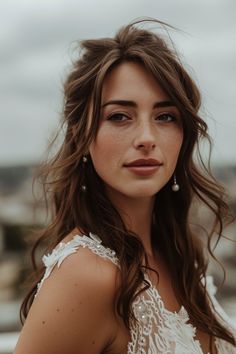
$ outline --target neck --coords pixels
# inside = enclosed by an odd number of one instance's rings
[[[144,246],[145,250],[148,255],[152,256],[153,252],[151,244],[151,232],[152,216],[155,199],[155,197],[150,197],[130,198],[115,192],[116,191],[108,191],[108,195],[113,204],[120,214],[122,219],[125,224],[127,229],[137,234],[142,242]]]

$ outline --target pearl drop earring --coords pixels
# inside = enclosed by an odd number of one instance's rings
[[[84,169],[85,167],[86,162],[87,164],[88,158],[86,156],[83,156],[82,158],[83,164]],[[87,188],[85,184],[82,184],[81,187],[82,192],[86,192],[87,190]]]
[[[86,185],[81,185],[81,188],[82,192],[86,192],[87,188]]]
[[[172,191],[176,192],[179,191],[180,187],[176,180],[176,176],[174,173],[173,179],[174,177],[174,182],[172,186]]]

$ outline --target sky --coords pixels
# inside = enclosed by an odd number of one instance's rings
[[[230,0],[82,0],[10,0],[6,1],[0,0],[0,166],[36,163],[43,159],[46,148],[59,123],[62,109],[62,84],[69,70],[72,58],[75,54],[74,49],[75,42],[83,39],[113,36],[120,27],[137,18],[148,16],[164,21],[178,28],[179,32],[171,30],[170,34],[186,68],[196,81],[202,94],[203,103],[201,113],[209,126],[209,131],[214,141],[213,156],[213,164],[236,164],[236,23],[235,19],[236,9],[236,0]]]

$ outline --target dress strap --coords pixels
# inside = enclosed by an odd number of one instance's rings
[[[37,286],[37,291],[35,295],[37,295],[44,281],[48,278],[55,266],[59,268],[63,261],[70,255],[77,252],[79,247],[88,248],[94,253],[104,258],[109,260],[117,266],[119,267],[119,262],[115,251],[109,248],[102,245],[102,241],[96,234],[89,233],[89,237],[85,235],[77,235],[72,238],[69,242],[63,243],[65,242],[60,242],[58,246],[49,254],[43,256],[42,260],[45,266],[45,272],[43,277]]]

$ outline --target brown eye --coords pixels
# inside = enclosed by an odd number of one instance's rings
[[[122,122],[128,119],[128,118],[125,114],[121,113],[113,113],[115,114],[111,114],[108,118],[107,120],[113,121],[117,121]]]
[[[162,121],[165,122],[169,122],[176,121],[176,116],[173,114],[168,113],[164,113],[164,114],[159,115],[156,120]]]

